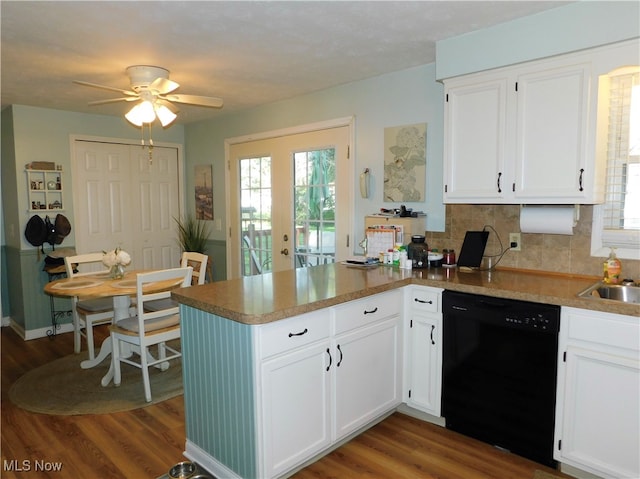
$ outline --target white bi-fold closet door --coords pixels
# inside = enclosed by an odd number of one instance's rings
[[[175,267],[179,264],[180,254],[174,218],[178,218],[180,213],[181,175],[178,149],[171,147],[153,147],[151,162],[148,149],[136,145],[80,140],[73,141],[74,149],[72,171],[74,217],[72,226],[75,233],[76,249],[78,253],[110,250],[120,246],[132,256],[132,269],[153,269]]]

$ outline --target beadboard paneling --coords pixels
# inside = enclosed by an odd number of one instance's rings
[[[181,316],[186,432],[186,438],[242,477],[250,478],[257,477],[256,450],[256,423],[254,402],[254,384],[252,336],[252,327],[186,306],[180,305]]]

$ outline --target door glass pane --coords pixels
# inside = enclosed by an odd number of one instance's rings
[[[272,224],[271,173],[271,157],[258,157],[240,160],[241,239],[241,253],[242,275],[247,276],[269,272],[272,267],[271,251],[272,240],[271,236]]]
[[[335,227],[335,206],[336,202],[335,179],[335,148],[323,149],[294,153],[294,201],[296,249],[296,267],[305,267],[334,262],[336,244]]]

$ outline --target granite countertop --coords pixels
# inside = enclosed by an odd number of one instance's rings
[[[422,285],[470,293],[629,315],[639,316],[640,306],[602,299],[580,298],[576,295],[599,280],[595,277],[590,278],[503,269],[479,272],[462,272],[455,268],[433,268],[422,270],[407,270],[386,266],[378,266],[366,269],[338,264],[330,264],[217,282],[175,290],[171,295],[180,303],[245,324],[263,324],[411,284]]]

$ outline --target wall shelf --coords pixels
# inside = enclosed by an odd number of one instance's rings
[[[25,169],[26,174],[28,197],[28,212],[33,213],[59,212],[64,211],[63,196],[62,170],[47,170]]]

